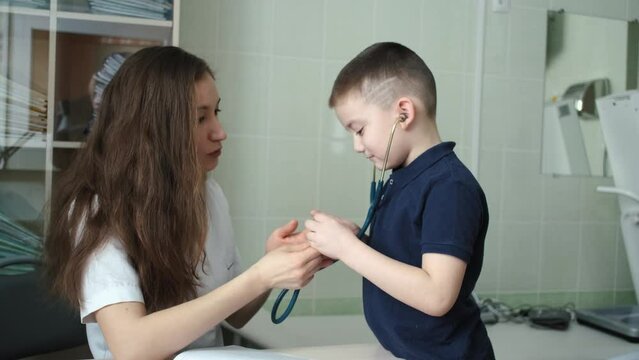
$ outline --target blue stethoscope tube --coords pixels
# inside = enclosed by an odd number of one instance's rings
[[[371,224],[373,218],[378,204],[381,198],[382,190],[384,183],[384,177],[393,137],[397,124],[404,121],[406,117],[402,116],[394,123],[390,133],[380,178],[376,181],[377,168],[373,164],[373,179],[370,186],[370,203],[364,223],[358,232],[357,237],[361,240],[363,239],[367,230]],[[278,318],[277,312],[282,301],[290,289],[282,289],[275,300],[271,313],[271,319],[274,324],[279,324],[285,320],[291,313],[299,295],[300,289],[294,290],[288,305],[282,314]]]

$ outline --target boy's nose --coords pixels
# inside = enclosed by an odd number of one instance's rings
[[[360,153],[364,152],[364,147],[362,142],[361,137],[356,134],[353,134],[353,147],[355,152]]]

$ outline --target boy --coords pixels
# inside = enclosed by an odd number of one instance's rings
[[[349,267],[363,276],[363,302],[367,323],[382,345],[396,356],[409,359],[493,359],[494,353],[477,305],[470,296],[481,270],[488,215],[486,200],[480,185],[453,152],[454,142],[441,142],[435,122],[436,104],[436,90],[433,75],[421,58],[408,48],[396,43],[377,43],[364,50],[343,68],[335,81],[329,102],[343,125],[353,134],[354,150],[365,155],[379,170],[383,167],[389,136],[393,125],[397,123],[386,167],[393,170],[382,191],[367,243],[356,239],[358,227],[350,222],[315,210],[306,224],[310,244],[326,256],[343,261]]]

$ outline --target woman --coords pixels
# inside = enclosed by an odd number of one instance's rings
[[[299,288],[305,286],[322,265],[321,255],[307,244],[304,234],[294,234],[297,224],[294,220],[274,231],[267,241],[265,256],[243,273],[238,274],[238,265],[227,202],[219,185],[206,174],[217,166],[226,135],[218,119],[220,100],[212,72],[204,61],[176,47],[153,47],[140,50],[126,60],[105,90],[97,119],[86,144],[60,181],[52,207],[52,219],[45,245],[45,263],[55,291],[79,306],[93,355],[97,358],[167,358],[185,348],[223,345],[219,323],[226,321],[237,328],[243,326],[262,305],[272,288]]]

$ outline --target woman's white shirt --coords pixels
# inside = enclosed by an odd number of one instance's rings
[[[108,305],[125,302],[144,302],[138,276],[118,238],[110,237],[103,248],[98,250],[89,258],[83,279],[82,290],[83,299],[80,303],[81,320],[86,326],[88,342],[94,357],[102,359],[112,357],[100,328],[95,319],[95,312]],[[206,242],[206,258],[205,271],[200,270],[201,286],[196,290],[199,296],[205,294],[229,281],[239,274],[240,268],[238,252],[233,238],[233,232],[228,203],[219,184],[209,176],[206,183],[207,197],[208,227]],[[217,325],[186,348],[193,348],[219,346],[223,345],[221,326]]]

